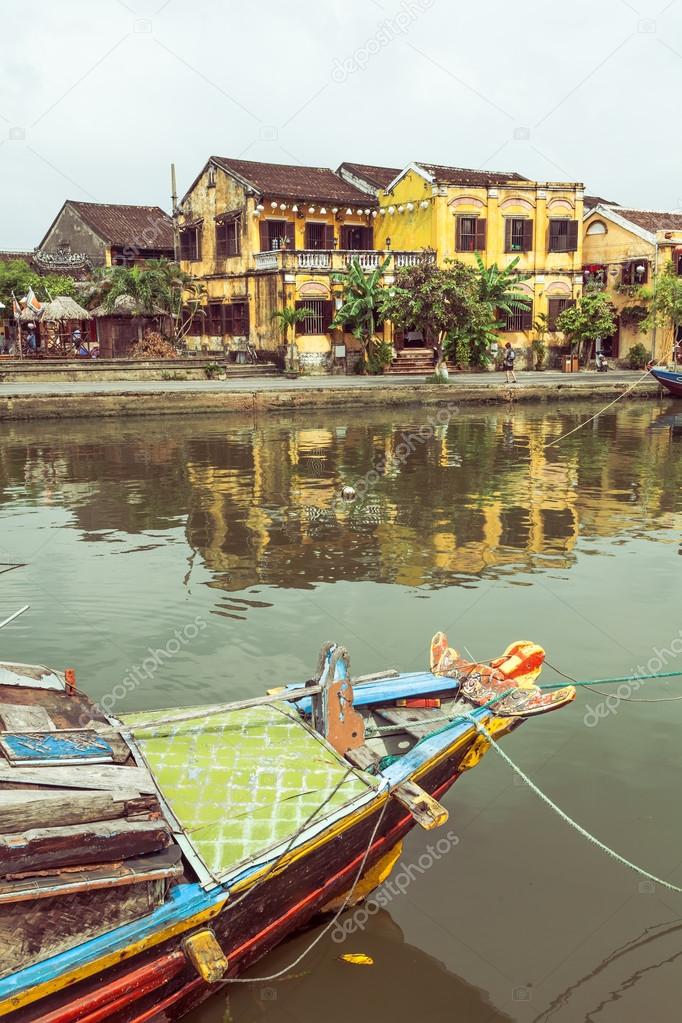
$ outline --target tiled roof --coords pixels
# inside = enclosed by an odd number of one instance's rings
[[[619,204],[599,196],[585,194],[584,197],[584,206],[585,210],[591,209],[598,205],[613,206],[617,207]]]
[[[425,163],[417,160],[417,166],[423,169],[437,182],[445,184],[453,184],[485,186],[502,184],[509,181],[526,181],[530,180],[516,172],[504,171],[491,171],[479,169],[472,169]]]
[[[377,204],[375,199],[346,181],[329,168],[274,164],[213,156],[212,160],[228,172],[232,172],[245,180],[260,194],[285,199],[359,204],[366,207]]]
[[[357,177],[362,179],[375,188],[384,189],[400,174],[402,168],[395,168],[346,162],[343,162],[338,169],[340,173],[344,168],[350,173]]]
[[[174,247],[172,218],[158,206],[147,206],[116,204],[105,204],[72,201],[68,204],[76,210],[85,222],[104,240],[111,245],[122,246],[134,245],[141,249],[167,249],[172,251]]]
[[[0,250],[0,262],[8,262],[20,260],[31,263],[33,259],[33,251],[24,251]]]
[[[617,207],[614,212],[634,224],[652,233],[659,231],[671,231],[682,230],[682,213],[675,213],[660,211],[629,209]]]

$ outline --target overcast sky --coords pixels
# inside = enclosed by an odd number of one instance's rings
[[[65,199],[170,205],[169,164],[175,160],[181,195],[210,154],[278,162],[336,166],[343,160],[401,166],[412,160],[516,171],[541,180],[582,180],[591,191],[628,205],[672,210],[682,208],[678,106],[682,97],[682,0],[514,0],[294,0],[228,0],[2,0],[3,53],[0,68],[0,248],[34,248]]]

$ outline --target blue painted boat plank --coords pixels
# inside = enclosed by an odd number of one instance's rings
[[[430,672],[402,673],[400,676],[360,685],[354,688],[354,706],[367,706],[375,703],[425,695],[435,692],[455,692],[460,684],[454,679],[436,676]],[[312,703],[310,697],[297,702],[297,706],[306,714],[311,713]],[[287,691],[302,688],[303,684],[298,683],[286,686]]]
[[[0,746],[7,754],[9,759],[14,762],[26,762],[57,761],[65,759],[86,761],[95,758],[113,758],[113,750],[110,744],[102,738],[95,735],[64,736],[57,733],[48,732],[44,733],[16,734],[5,733],[0,739]]]

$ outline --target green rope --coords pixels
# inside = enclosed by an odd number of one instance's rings
[[[676,677],[682,677],[682,672],[676,672],[645,674],[625,676],[584,681],[570,680],[573,685],[577,687],[620,683],[648,679],[660,679]],[[553,690],[565,687],[565,681],[545,684],[538,687],[542,690]]]

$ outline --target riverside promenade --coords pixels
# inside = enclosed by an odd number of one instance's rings
[[[0,382],[0,420],[209,413],[256,413],[323,408],[350,409],[379,406],[438,406],[442,404],[509,403],[540,401],[557,404],[573,400],[602,400],[605,404],[638,383],[626,397],[635,399],[665,397],[654,379],[634,371],[613,371],[603,375],[588,371],[572,374],[548,371],[520,373],[518,384],[506,384],[502,373],[453,374],[447,384],[434,384],[415,376],[366,377],[352,376],[307,377],[290,380],[283,376],[253,377],[243,376],[225,380],[99,380],[15,382]]]

